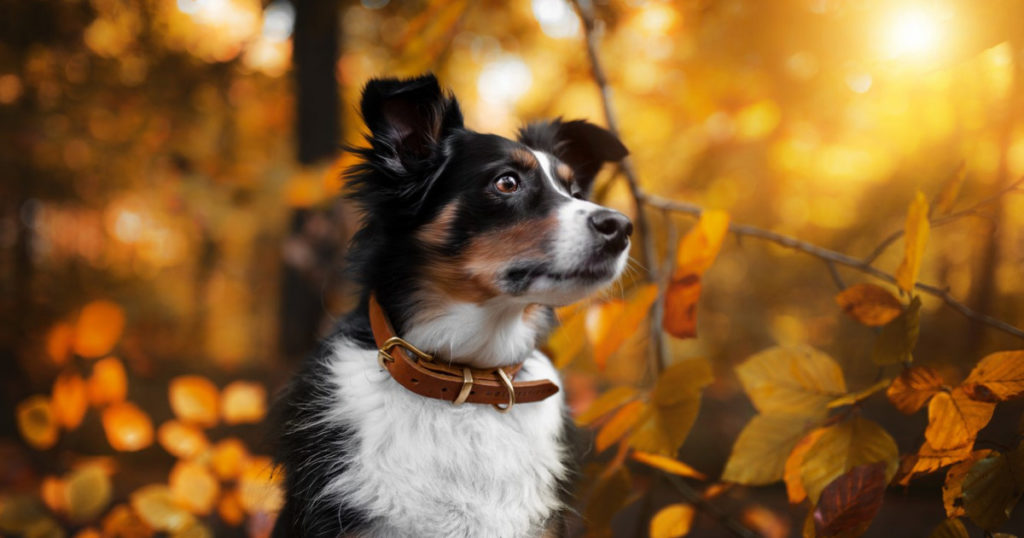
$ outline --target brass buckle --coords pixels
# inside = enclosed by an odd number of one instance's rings
[[[377,358],[380,369],[386,369],[385,362],[394,362],[395,358],[389,353],[396,347],[401,347],[415,355],[418,360],[427,361],[432,361],[432,356],[420,350],[408,342],[399,337],[395,336],[388,339],[378,350]]]
[[[457,397],[453,402],[453,405],[458,406],[462,405],[468,398],[471,392],[474,383],[474,379],[471,370],[467,367],[463,367],[463,384]]]
[[[496,371],[497,375],[504,385],[509,395],[509,400],[507,405],[504,408],[497,404],[492,404],[493,407],[502,413],[506,413],[515,405],[515,394],[512,382],[507,373],[502,368],[497,368]]]

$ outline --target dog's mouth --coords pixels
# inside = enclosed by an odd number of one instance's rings
[[[608,280],[616,276],[616,265],[612,262],[604,262],[600,263],[591,263],[566,271],[556,270],[547,264],[539,263],[518,264],[506,270],[502,276],[502,282],[511,294],[518,294],[523,292],[534,282],[541,278],[558,283],[573,283],[586,285]]]

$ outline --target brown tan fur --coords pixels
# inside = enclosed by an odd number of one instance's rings
[[[511,152],[511,160],[525,170],[530,171],[534,170],[539,167],[539,163],[535,156],[529,151],[518,148]]]
[[[446,206],[438,215],[435,219],[427,224],[417,231],[416,236],[418,240],[425,244],[433,246],[441,246],[445,244],[453,222],[454,222],[458,208],[458,203],[453,203]]]

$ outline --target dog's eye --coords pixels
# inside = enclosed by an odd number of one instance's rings
[[[570,189],[570,194],[573,198],[581,200],[585,199],[584,193],[578,188],[574,186]]]
[[[515,177],[511,175],[503,175],[495,180],[495,188],[502,193],[509,194],[517,191],[520,186],[519,180]]]

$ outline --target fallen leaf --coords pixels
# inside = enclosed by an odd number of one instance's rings
[[[897,378],[893,380],[886,393],[889,400],[898,410],[905,414],[914,414],[942,388],[942,379],[930,368],[922,366],[913,366],[904,370]]]
[[[217,425],[219,413],[219,395],[217,387],[209,380],[200,376],[187,375],[174,378],[170,383],[169,390],[169,395],[171,407],[177,417],[181,420],[195,424],[201,427],[211,427]]]
[[[722,476],[723,480],[748,485],[764,485],[783,479],[786,460],[797,444],[817,421],[824,417],[823,413],[816,418],[790,415],[758,415],[752,418],[739,435],[733,446]]]
[[[95,406],[99,406],[121,402],[125,400],[127,393],[127,376],[123,363],[115,357],[107,357],[97,361],[93,366],[92,373],[89,379],[87,389],[90,403]]]
[[[622,407],[612,415],[610,419],[601,427],[597,434],[595,441],[595,447],[598,452],[602,452],[620,440],[636,426],[644,414],[646,407],[645,403],[641,401],[632,401]]]
[[[204,432],[196,426],[172,419],[161,424],[157,431],[157,439],[161,446],[170,454],[181,459],[194,459],[209,448],[209,442]]]
[[[978,461],[987,457],[991,454],[991,450],[985,449],[973,452],[967,460],[954,464],[948,469],[945,481],[942,487],[942,493],[943,501],[947,516],[951,518],[967,515],[962,506],[962,498],[961,500],[963,482],[972,466]]]
[[[993,353],[983,358],[973,369],[963,384],[967,392],[977,399],[1004,401],[1024,395],[1024,351],[1005,351]]]
[[[607,391],[600,396],[584,411],[577,416],[575,420],[576,424],[580,426],[588,426],[596,420],[604,416],[628,402],[638,397],[638,393],[636,389],[630,386],[618,386]]]
[[[808,451],[801,466],[801,479],[811,502],[816,504],[823,489],[835,479],[857,466],[880,462],[884,463],[884,472],[886,484],[895,474],[898,467],[898,449],[896,443],[888,433],[876,423],[860,417],[855,417],[827,427]]]
[[[817,536],[824,538],[838,536],[858,536],[866,530],[882,505],[886,485],[888,481],[886,477],[886,464],[882,462],[855,466],[828,484],[821,492],[820,499],[814,511],[815,532]]]
[[[641,285],[632,293],[627,302],[619,299],[609,301],[591,308],[586,323],[589,339],[593,344],[595,364],[603,371],[609,357],[617,351],[630,335],[634,333],[648,316],[651,307],[658,295],[658,287],[653,284]]]
[[[804,459],[807,453],[818,439],[824,432],[825,428],[818,428],[813,430],[802,438],[800,440],[793,449],[785,461],[783,478],[786,486],[787,494],[790,503],[795,504],[802,502],[807,496],[806,491],[803,486],[800,470]]]
[[[879,327],[887,324],[903,312],[903,306],[898,299],[882,287],[867,283],[860,283],[845,289],[835,296],[835,300],[845,313],[855,320],[864,325],[872,327]]]
[[[153,443],[153,428],[152,423],[148,415],[134,404],[130,402],[123,402],[106,407],[102,413],[102,421],[105,433],[109,443],[114,450],[130,452],[141,450]]]
[[[808,346],[776,347],[757,353],[736,368],[737,376],[754,405],[762,414],[816,415],[823,411],[828,403],[846,392],[843,374],[837,363],[828,355]]]
[[[170,473],[168,483],[170,489],[177,504],[184,507],[194,514],[199,515],[207,515],[212,511],[219,496],[219,483],[209,469],[199,463],[188,461],[180,461],[175,464]]]
[[[681,476],[696,478],[701,480],[705,480],[707,476],[692,467],[676,459],[656,454],[639,451],[632,452],[632,458],[637,461],[669,473]]]
[[[919,335],[919,320],[921,303],[919,297],[915,296],[911,301],[906,310],[889,323],[882,327],[881,331],[876,338],[872,354],[872,360],[878,365],[908,364],[913,360],[912,353],[916,346]]]
[[[19,403],[16,409],[17,423],[21,434],[28,444],[37,449],[44,450],[51,448],[55,445],[59,437],[58,425],[53,413],[50,401],[46,396],[36,395],[30,397]]]
[[[225,423],[230,425],[256,423],[260,422],[266,415],[266,407],[267,393],[265,388],[260,383],[243,381],[236,381],[227,385],[224,389],[221,396],[221,409]]]
[[[88,407],[86,384],[80,375],[73,373],[66,373],[58,376],[54,382],[51,398],[51,407],[55,420],[63,427],[68,430],[73,430],[81,424]]]
[[[949,392],[939,392],[929,401],[928,412],[929,422],[925,432],[925,436],[930,446],[938,450],[947,450],[972,444],[977,434],[990,420],[995,408],[995,403],[977,401],[970,398],[962,388],[958,387]]]
[[[650,538],[675,538],[687,535],[690,531],[696,512],[693,506],[685,503],[678,503],[663,507],[654,515],[650,522],[649,529]]]
[[[103,300],[98,300],[89,303],[83,307],[75,324],[73,350],[79,355],[90,358],[99,357],[109,353],[120,338],[125,324],[125,316],[121,307],[114,302]]]
[[[900,288],[905,292],[911,295],[919,274],[921,262],[928,239],[930,228],[928,217],[929,210],[927,199],[919,190],[909,207],[906,218],[904,238],[905,246],[903,260],[894,275]]]

